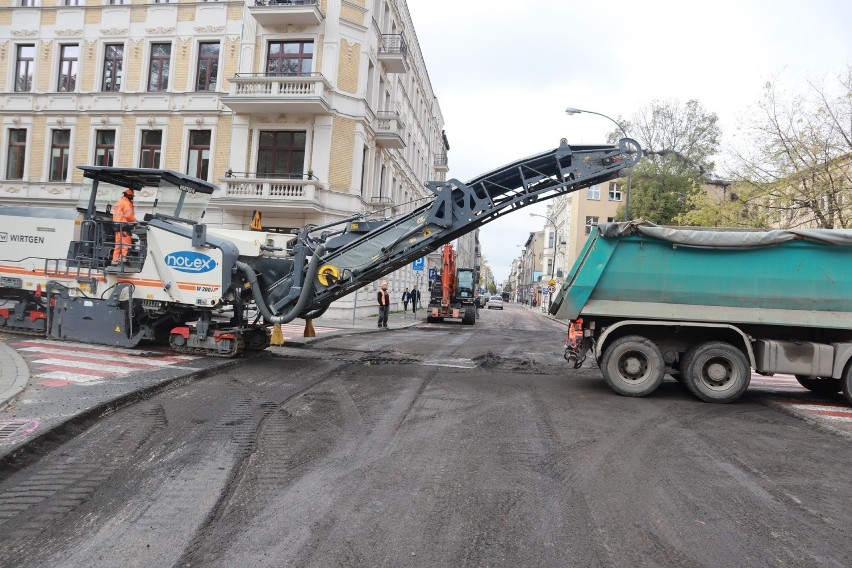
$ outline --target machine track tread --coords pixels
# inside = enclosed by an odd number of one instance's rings
[[[173,344],[170,339],[169,345],[171,349],[182,354],[197,355],[224,358],[232,358],[240,354],[244,348],[244,341],[239,337],[234,343],[231,350],[225,352],[216,350],[197,347],[179,346]]]
[[[0,333],[8,333],[12,334],[21,335],[43,337],[47,336],[46,330],[37,330],[25,328],[19,328],[7,326],[2,326],[4,327],[0,327]]]

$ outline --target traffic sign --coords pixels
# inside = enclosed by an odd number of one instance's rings
[[[255,210],[253,214],[252,220],[250,225],[250,229],[253,230],[259,231],[263,230],[261,218],[261,213],[262,212]]]
[[[420,257],[422,258],[417,259],[412,262],[412,269],[417,271],[421,271],[424,270],[425,266],[425,257]]]
[[[437,270],[434,268],[429,268],[428,271],[428,277],[430,281],[436,280],[437,276]]]
[[[556,288],[554,285],[550,285],[548,288],[548,290],[550,294],[554,294],[556,292]]]
[[[551,288],[556,285],[556,283],[555,279],[551,278],[549,282],[549,285]]]

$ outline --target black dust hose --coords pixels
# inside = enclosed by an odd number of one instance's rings
[[[325,250],[324,246],[320,245],[314,252],[308,264],[302,289],[298,301],[287,313],[280,315],[274,315],[262,295],[254,270],[248,265],[240,261],[236,261],[236,267],[244,273],[251,286],[252,294],[260,312],[266,322],[273,324],[283,324],[288,323],[297,317],[305,308],[313,294],[314,286],[313,282],[318,270],[320,259]]]

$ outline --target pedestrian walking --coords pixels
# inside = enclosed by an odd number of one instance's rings
[[[404,308],[403,313],[406,313],[408,309],[408,305],[410,298],[410,293],[408,287],[405,287],[404,291],[403,291],[401,299],[403,303]]]
[[[377,299],[379,308],[378,325],[379,328],[387,328],[387,324],[390,307],[390,296],[388,290],[388,282],[384,280],[381,284],[381,288],[378,292]]]
[[[410,293],[410,302],[411,300],[413,314],[416,316],[417,307],[419,303],[420,299],[420,292],[415,286]]]

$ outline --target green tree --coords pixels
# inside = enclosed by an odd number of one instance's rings
[[[640,218],[661,224],[682,223],[687,220],[687,214],[701,190],[701,181],[704,175],[715,167],[711,159],[718,151],[721,132],[716,114],[707,112],[697,100],[691,100],[683,104],[675,100],[655,101],[639,110],[630,121],[619,120],[627,131],[642,145],[644,156],[632,173],[632,185],[629,195],[630,218]],[[618,213],[619,218],[624,216],[623,206]]]
[[[810,83],[806,93],[787,95],[780,83],[766,82],[762,99],[741,133],[735,153],[737,160],[733,173],[744,189],[740,193],[749,216],[758,222],[777,227],[852,228],[852,63],[833,83],[827,86]]]

